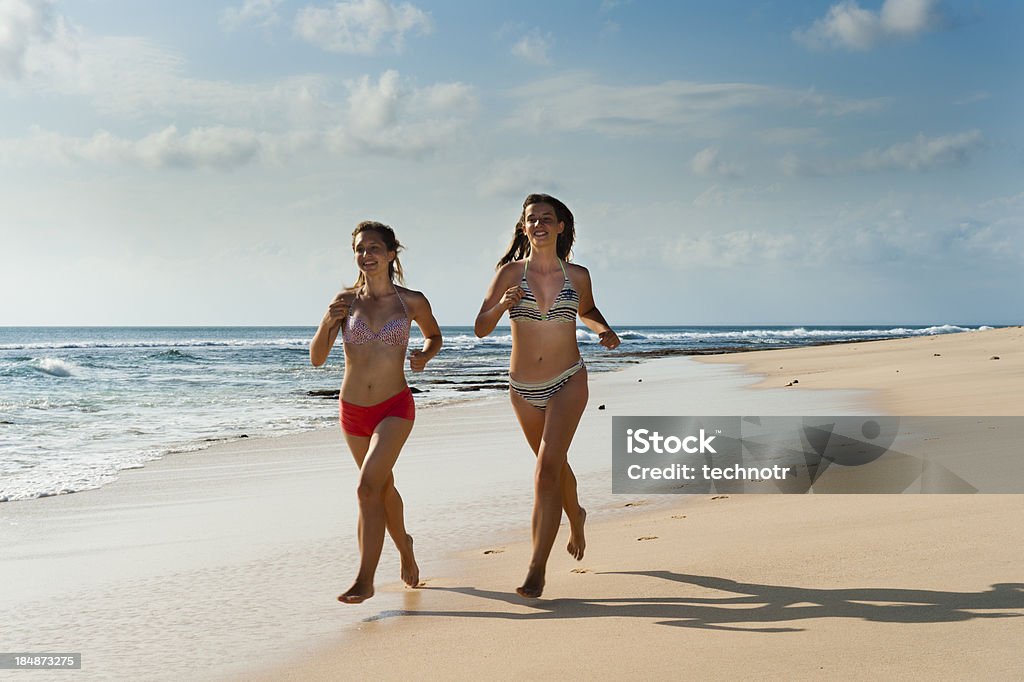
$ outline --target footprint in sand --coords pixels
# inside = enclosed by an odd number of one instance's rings
[[[500,549],[490,549],[485,551],[482,553],[486,555],[502,553],[506,550]]]
[[[728,496],[726,495],[719,495],[721,496],[717,496],[710,498],[713,500],[728,499]]]
[[[680,515],[674,515],[670,518],[677,519],[683,519],[687,518],[686,515]]]
[[[629,502],[623,505],[624,507],[628,507],[641,506],[647,503],[645,502],[647,501],[632,501],[634,502]]]
[[[637,541],[643,541],[659,539],[658,536],[642,536],[638,538],[637,537]]]
[[[576,568],[571,570],[571,573],[575,573],[579,574],[590,573],[590,569],[582,568]]]

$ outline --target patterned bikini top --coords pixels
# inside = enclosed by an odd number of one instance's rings
[[[546,314],[541,311],[535,296],[529,287],[527,279],[528,260],[519,286],[525,291],[521,300],[509,310],[510,320],[522,320],[526,319],[543,322],[561,322],[575,324],[579,307],[579,295],[572,285],[567,275],[561,260],[558,261],[562,270],[564,279],[563,286]]]
[[[403,307],[404,315],[388,322],[377,332],[373,332],[367,323],[361,318],[356,317],[350,313],[342,327],[342,336],[345,343],[360,345],[379,340],[383,344],[391,346],[408,346],[411,323],[406,306],[396,288],[395,293]]]

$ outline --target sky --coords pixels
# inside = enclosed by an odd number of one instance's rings
[[[641,0],[569,0],[558,2],[191,0],[0,0],[0,325],[316,325],[336,291],[356,279],[350,232],[361,219],[388,222],[402,241],[407,285],[426,294],[441,325],[471,325],[528,192],[548,192],[565,201],[577,219],[573,260],[590,268],[597,303],[612,325],[1020,324],[1024,315],[1024,39],[1024,3],[910,0],[652,2]]]

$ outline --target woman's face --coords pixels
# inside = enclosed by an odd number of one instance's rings
[[[533,248],[555,243],[558,237],[564,230],[565,226],[563,222],[558,221],[554,207],[546,203],[528,204],[524,210],[524,230]]]
[[[360,270],[368,276],[381,271],[387,273],[390,262],[394,260],[396,253],[388,250],[386,244],[378,233],[373,230],[365,230],[356,236],[353,248],[357,265]]]

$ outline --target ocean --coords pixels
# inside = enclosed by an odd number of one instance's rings
[[[0,502],[29,499],[97,488],[116,479],[119,472],[172,453],[201,450],[219,441],[273,436],[332,426],[337,423],[336,393],[343,375],[343,355],[337,346],[325,366],[313,369],[307,357],[314,327],[74,327],[0,327]],[[577,329],[581,350],[590,372],[603,372],[659,355],[789,347],[962,332],[989,327],[941,326],[740,326],[726,327],[638,326],[618,328],[622,344],[615,352],[603,349],[589,330]],[[470,327],[443,327],[444,348],[422,374],[407,373],[419,406],[473,399],[505,391],[511,340],[509,327],[500,327],[488,338],[477,340]],[[411,345],[423,343],[414,327]]]

